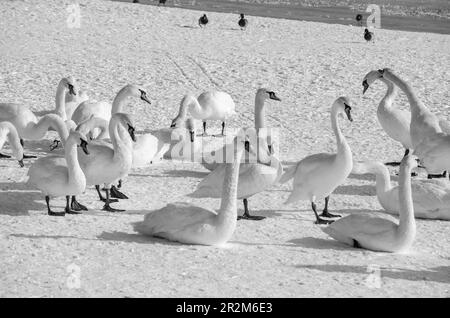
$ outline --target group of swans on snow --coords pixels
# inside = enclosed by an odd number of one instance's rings
[[[376,163],[353,163],[352,152],[339,127],[338,115],[342,114],[352,121],[350,100],[346,97],[339,97],[331,106],[331,125],[337,141],[337,152],[333,154],[322,153],[308,156],[283,173],[283,168],[267,140],[259,140],[257,149],[245,138],[237,138],[216,152],[234,156],[231,163],[202,163],[211,172],[190,196],[222,198],[221,209],[216,213],[188,204],[169,205],[162,209],[150,213],[134,227],[141,233],[186,243],[213,245],[224,243],[230,238],[236,226],[237,212],[236,199],[243,199],[244,213],[241,218],[259,220],[264,218],[250,215],[247,199],[279,182],[284,183],[293,178],[293,190],[287,201],[310,200],[317,224],[330,224],[324,231],[337,240],[370,249],[389,251],[402,251],[411,244],[415,234],[414,209],[418,217],[450,219],[450,187],[447,180],[415,180],[411,188],[410,172],[418,164],[408,152],[413,149],[429,172],[441,172],[448,169],[450,139],[442,130],[440,122],[418,99],[408,84],[388,69],[368,72],[363,82],[364,92],[377,78],[387,84],[388,90],[379,107],[377,114],[381,124],[391,138],[401,142],[407,151],[401,165],[399,187],[390,186],[389,174],[384,166]],[[15,156],[21,163],[24,157],[21,145],[22,139],[41,139],[50,128],[56,130],[64,147],[65,157],[49,156],[37,159],[29,169],[29,183],[44,192],[49,215],[62,215],[87,209],[75,198],[84,192],[87,185],[95,185],[100,199],[106,203],[102,209],[113,212],[121,211],[111,207],[112,197],[120,198],[127,197],[112,185],[126,176],[133,166],[145,165],[154,160],[160,160],[169,145],[168,136],[173,128],[190,128],[192,143],[195,137],[195,126],[192,118],[203,121],[203,134],[206,135],[206,120],[221,120],[223,136],[226,120],[235,114],[235,104],[228,94],[221,92],[206,92],[197,97],[187,94],[181,101],[178,114],[172,122],[171,129],[164,129],[145,135],[136,136],[133,118],[122,111],[127,97],[136,97],[150,104],[145,91],[133,85],[128,85],[121,89],[112,103],[90,101],[86,95],[74,98],[77,94],[74,80],[70,77],[62,79],[58,86],[56,97],[56,114],[45,115],[39,120],[27,107],[17,104],[0,104],[0,146],[7,137]],[[400,214],[400,223],[367,213],[347,216],[334,223],[327,218],[339,217],[328,212],[329,196],[344,181],[352,171],[356,173],[373,173],[377,175],[377,194],[382,205],[388,212]],[[280,100],[275,93],[266,89],[258,89],[255,99],[255,130],[265,128],[265,100]],[[391,108],[396,94],[396,85],[404,91],[410,103],[411,117],[409,128],[405,114]],[[66,196],[67,204],[64,212],[53,212],[50,207],[50,197]],[[258,163],[241,162],[243,153],[258,153]],[[317,211],[316,198],[325,198],[325,208],[320,216]],[[106,189],[106,199],[99,192],[102,184]],[[434,204],[421,204],[428,199]]]

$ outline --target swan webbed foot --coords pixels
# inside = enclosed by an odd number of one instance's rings
[[[9,155],[5,155],[1,153],[0,154],[0,158],[11,158],[11,156]]]
[[[76,211],[73,210],[69,208],[65,208],[65,213],[68,214],[72,214],[77,215],[82,214],[82,212]]]
[[[75,196],[73,196],[72,199],[70,207],[71,207],[71,210],[76,211],[88,211],[87,207],[81,204],[76,200]]]
[[[255,220],[253,221],[262,220],[266,218],[267,217],[261,216],[254,216],[250,215],[248,207],[248,201],[247,199],[243,199],[244,208],[244,212],[242,216],[238,216],[237,219],[239,220],[243,219],[248,220]]]
[[[23,157],[25,159],[31,159],[36,158],[38,157],[34,155],[30,155],[24,154]]]
[[[112,186],[110,190],[110,195],[112,198],[123,199],[129,199],[128,196],[127,196],[118,190],[116,186]]]
[[[334,222],[334,220],[326,220],[319,217],[316,217],[315,225],[316,224],[320,225],[323,224],[327,225],[330,224]]]
[[[446,178],[447,176],[447,171],[445,171],[441,174],[428,174],[427,178],[429,179],[438,178]]]
[[[333,218],[338,218],[342,217],[341,215],[329,213],[328,210],[324,210],[320,215],[320,217]]]
[[[48,212],[49,217],[50,216],[65,216],[65,212],[54,212],[50,210]]]
[[[400,162],[386,162],[385,165],[388,166],[400,166]]]
[[[117,209],[113,208],[108,204],[110,203],[106,203],[103,207],[102,210],[105,211],[116,213],[114,212],[123,212],[126,210],[121,209]],[[110,202],[112,202],[111,199]]]

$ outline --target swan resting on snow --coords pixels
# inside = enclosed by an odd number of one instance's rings
[[[321,216],[326,217],[339,217],[328,212],[328,207],[329,197],[332,192],[345,181],[352,170],[353,162],[351,150],[347,142],[338,125],[338,114],[345,114],[350,122],[352,121],[350,101],[347,97],[339,97],[333,104],[331,110],[331,118],[332,128],[336,137],[337,143],[337,153],[332,154],[324,153],[314,154],[303,159],[295,165],[287,170],[280,179],[280,183],[284,183],[294,178],[292,192],[287,200],[285,204],[289,204],[298,200],[311,200],[312,209],[316,217],[316,224],[327,224],[333,222],[328,220],[323,219],[318,215],[315,202],[317,197],[325,197],[325,207]]]
[[[226,164],[226,171],[223,183],[222,199],[220,208],[217,212],[186,203],[181,203],[169,204],[162,209],[156,210],[147,214],[142,222],[134,223],[134,230],[145,235],[163,238],[171,241],[175,241],[186,244],[213,245],[221,245],[227,242],[232,236],[235,230],[237,222],[237,206],[236,202],[240,161],[244,148],[249,148],[248,141],[236,139],[235,145],[235,149],[232,162]]]
[[[446,180],[432,179],[412,179],[412,196],[414,207],[414,213],[416,218],[433,219],[450,220],[450,181]],[[376,189],[378,200],[387,213],[394,214],[398,214],[400,204],[398,195],[399,187],[391,184],[389,171],[382,163],[378,162],[367,161],[365,162],[354,162],[352,173],[359,174],[364,174],[368,173],[375,174],[376,178]]]
[[[345,217],[324,228],[323,231],[336,240],[351,246],[375,251],[390,252],[406,252],[411,246],[414,241],[416,234],[416,225],[414,215],[413,201],[411,193],[411,179],[410,174],[413,168],[417,167],[417,162],[413,155],[408,155],[403,158],[400,166],[398,198],[399,202],[399,221],[389,215],[370,213],[355,213]]]
[[[23,152],[23,148],[20,142],[20,139],[16,129],[10,122],[0,122],[0,150],[2,149],[6,141],[8,141],[12,151],[13,156],[18,160],[20,167],[24,167],[23,159],[24,157]],[[10,158],[11,156],[0,153],[0,158]]]
[[[78,160],[78,154],[77,147],[78,145],[87,156],[89,154],[86,137],[75,131],[71,131],[66,141],[65,149],[65,157],[55,156],[50,156],[41,158],[35,161],[28,171],[29,178],[28,183],[39,189],[44,194],[48,210],[48,214],[54,216],[63,216],[67,213],[72,214],[79,214],[79,212],[73,211],[69,206],[69,202],[70,196],[78,195],[84,192],[86,187],[86,179],[84,174],[80,167]],[[66,196],[66,206],[64,212],[53,212],[50,207],[50,197],[59,197]]]
[[[171,127],[175,127],[177,121],[185,119],[189,113],[195,119],[203,121],[203,136],[207,136],[206,129],[206,120],[222,120],[222,131],[221,135],[224,136],[225,127],[225,123],[228,118],[233,116],[236,114],[235,109],[235,104],[231,96],[227,93],[219,91],[207,91],[199,95],[197,99],[193,94],[186,94],[181,101],[178,115],[173,119]]]

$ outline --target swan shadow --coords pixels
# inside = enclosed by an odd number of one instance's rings
[[[138,173],[129,174],[129,176],[140,177],[147,177],[164,178],[168,177],[187,178],[202,178],[206,177],[209,173],[210,172],[202,172],[187,170],[168,170],[166,171],[165,171],[161,174],[156,175],[148,174],[136,174]]]
[[[359,186],[351,185],[341,185],[332,193],[335,194],[350,195],[367,196],[376,196],[376,189],[374,186],[364,185]]]
[[[42,210],[46,209],[46,204],[36,202],[43,199],[43,195],[39,191],[31,189],[24,183],[17,183],[13,182],[11,183],[0,183],[0,215],[19,216],[28,216],[30,210]]]
[[[176,24],[177,27],[184,28],[197,29],[197,27],[190,25],[186,25]]]
[[[414,270],[398,268],[393,268],[385,269],[381,267],[380,271],[381,278],[387,278],[404,280],[415,281],[431,281],[439,283],[450,283],[450,266],[440,266],[429,269],[431,270]],[[334,273],[338,272],[345,273],[368,274],[368,266],[344,265],[337,265],[329,264],[317,265],[313,264],[311,265],[296,265],[295,267],[299,269],[312,269],[324,272],[329,272]]]
[[[177,242],[170,241],[160,238],[142,235],[143,234],[135,234],[117,231],[112,232],[104,232],[96,237],[100,240],[107,241],[112,241],[132,243],[147,244],[161,244],[174,246],[185,245]]]
[[[313,237],[304,237],[302,238],[294,239],[287,241],[297,246],[309,249],[320,249],[327,250],[331,249],[336,250],[347,250],[352,248],[339,242],[331,239],[325,239]]]
[[[386,210],[378,210],[360,209],[342,209],[340,210],[330,210],[331,213],[343,214],[347,214],[366,213],[372,213],[389,214],[384,211]]]

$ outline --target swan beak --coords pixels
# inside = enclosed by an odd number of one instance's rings
[[[194,142],[195,138],[195,131],[190,131],[190,138],[191,142]]]
[[[269,98],[276,101],[281,101],[281,99],[273,92],[269,92]]]
[[[18,162],[20,166],[20,167],[24,167],[23,159],[19,160],[18,161]]]
[[[351,107],[349,105],[345,104],[345,112],[349,121],[352,122],[353,122],[353,119],[351,113]]]
[[[246,152],[250,152],[250,143],[249,141],[245,141],[244,144],[244,148]]]
[[[69,94],[76,96],[76,91],[75,93],[74,86],[72,84],[68,84],[69,92]]]
[[[140,90],[141,94],[141,99],[151,105],[151,103],[147,96],[146,92],[142,90]]]
[[[51,145],[50,147],[50,151],[52,151],[59,147],[60,141],[60,140],[55,139]]]
[[[368,80],[364,80],[362,84],[363,86],[363,94],[366,92],[369,87],[369,85],[367,81]]]
[[[89,150],[88,152],[87,146],[88,144],[86,140],[80,138],[81,142],[80,146],[85,154],[88,155],[89,155]]]
[[[129,134],[133,142],[136,142],[135,130],[134,127],[133,127],[130,125],[127,126],[129,127],[128,130]]]

